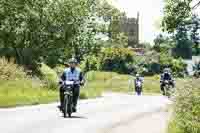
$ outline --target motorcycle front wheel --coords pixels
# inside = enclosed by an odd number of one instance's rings
[[[67,113],[69,117],[69,103],[70,105],[69,100],[70,100],[68,95],[65,95],[64,97],[64,101],[63,114],[65,119],[67,117]],[[70,116],[71,118],[71,113]]]
[[[164,95],[168,97],[169,98],[171,93],[170,92],[170,86],[165,86],[164,91]]]
[[[137,95],[141,95],[142,91],[143,90],[139,87],[136,88],[136,93]]]
[[[67,113],[68,113],[68,117],[71,117],[72,111],[72,97],[70,96],[68,96],[68,106],[67,104],[68,108]]]

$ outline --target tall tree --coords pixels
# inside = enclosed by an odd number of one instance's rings
[[[119,40],[124,40],[123,44],[124,43],[125,43],[128,41],[124,38],[127,38],[127,35],[123,33],[122,32],[120,28],[121,28],[121,23],[123,18],[127,16],[126,15],[124,12],[122,12],[117,8],[111,4],[106,0],[97,0],[98,16],[104,20],[108,25],[106,29],[104,29],[104,33],[107,33],[109,38],[110,38],[111,43],[118,45],[120,45]]]
[[[164,15],[162,23],[162,26],[163,30],[173,34],[177,45],[177,48],[191,48],[194,43],[194,46],[198,54],[199,40],[199,28],[200,30],[199,22],[200,24],[198,16],[193,14],[193,9],[199,6],[198,2],[195,6],[191,4],[193,4],[194,0],[165,0]]]
[[[197,15],[193,15],[193,18],[192,16],[190,27],[191,31],[190,35],[191,39],[194,44],[195,52],[196,55],[199,55],[200,53],[200,34],[199,36],[200,28],[200,19]]]
[[[164,15],[162,23],[163,30],[169,32],[169,33],[173,33],[180,24],[185,21],[191,17],[191,14],[192,8],[190,7],[192,0],[165,0]]]
[[[91,17],[91,7],[93,4],[93,0],[53,0],[34,0],[36,1],[28,0],[17,0],[19,1],[11,0],[1,0],[0,5],[0,48],[10,48],[15,51],[18,63],[23,64],[25,58],[29,57],[24,54],[27,53],[32,53],[31,55],[35,57],[35,61],[39,61],[40,57],[46,58],[54,53],[61,53],[57,56],[64,54],[67,56],[71,56],[71,52],[78,46],[74,44],[74,39],[82,33],[81,30],[84,25],[86,25],[87,20]],[[86,38],[93,39],[89,34],[81,34]],[[24,52],[28,49],[33,52]],[[67,49],[67,53],[66,50],[63,54],[63,49]],[[78,44],[79,39],[75,41]],[[79,43],[79,45],[84,45],[83,43]]]

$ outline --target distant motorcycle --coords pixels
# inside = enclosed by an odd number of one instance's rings
[[[71,116],[73,112],[72,107],[73,109],[73,92],[74,86],[80,84],[79,82],[75,81],[64,81],[63,85],[64,93],[64,101],[62,109],[62,112],[65,118],[66,118],[68,114],[68,117],[72,117]]]
[[[142,81],[138,80],[136,82],[136,86],[135,90],[137,95],[141,95],[142,91]]]

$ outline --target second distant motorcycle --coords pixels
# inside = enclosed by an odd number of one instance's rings
[[[142,88],[143,80],[138,73],[137,75],[136,73],[135,86],[135,90],[136,94],[140,96],[142,93]]]

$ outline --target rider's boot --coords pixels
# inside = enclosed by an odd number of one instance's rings
[[[162,95],[165,96],[166,95],[164,90],[163,92],[162,90]]]
[[[72,110],[73,112],[77,112],[76,106],[74,105],[73,104]]]
[[[165,95],[164,85],[162,83],[160,86],[160,88],[162,95],[166,96]]]
[[[63,111],[64,109],[63,110],[63,105],[61,104],[57,107],[61,110],[59,111]]]

